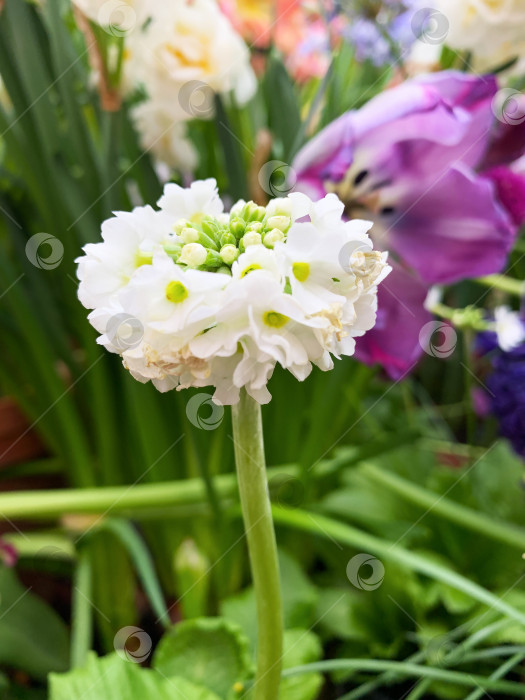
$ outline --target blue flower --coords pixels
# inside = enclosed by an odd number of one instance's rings
[[[340,4],[341,10],[352,20],[343,34],[354,47],[358,61],[368,60],[377,66],[383,66],[407,54],[409,49],[417,38],[412,27],[412,21],[417,0],[391,0],[381,3],[359,0],[341,0]]]
[[[509,440],[517,453],[525,458],[525,342],[506,352],[499,347],[496,333],[487,332],[479,335],[477,341],[477,347],[480,352],[488,357],[491,363],[491,370],[485,382],[489,393],[490,410],[498,420],[501,434]]]

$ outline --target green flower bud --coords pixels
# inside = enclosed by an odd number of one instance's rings
[[[262,221],[265,215],[266,211],[264,207],[260,207],[254,202],[250,200],[245,206],[242,212],[242,216],[247,222],[254,221]]]
[[[262,240],[261,234],[254,232],[248,232],[242,237],[241,242],[245,248],[251,245],[261,244]]]
[[[182,247],[181,253],[178,262],[185,264],[191,267],[198,267],[206,263],[208,252],[205,247],[198,243],[188,243]]]
[[[180,234],[183,242],[187,244],[191,243],[195,243],[199,241],[199,232],[196,228],[186,226],[181,230]]]
[[[222,266],[224,262],[220,254],[216,251],[212,250],[208,250],[206,259],[204,263],[204,267],[209,268],[216,269]]]
[[[235,217],[231,219],[229,226],[231,233],[235,236],[236,240],[240,240],[245,233],[246,225],[245,221],[239,217]]]
[[[219,227],[218,222],[211,217],[203,217],[201,224],[202,231],[208,235],[214,237]]]
[[[221,248],[226,245],[231,245],[236,246],[237,244],[237,240],[233,234],[228,231],[228,232],[223,233],[220,238],[220,242]]]
[[[180,602],[185,619],[189,619],[206,615],[210,585],[209,562],[205,555],[198,549],[194,541],[186,538],[175,553],[174,562],[174,567],[181,589],[186,592]]]
[[[199,242],[207,248],[218,251],[219,247],[217,244],[216,239],[211,237],[206,234],[201,232],[199,235]]]
[[[179,219],[173,226],[173,231],[178,234],[180,234],[182,230],[186,227],[191,227],[191,223],[188,220],[184,219]]]
[[[275,228],[268,232],[263,235],[263,244],[268,248],[273,248],[277,242],[281,242],[285,240],[285,236],[283,232],[277,228]]]
[[[240,252],[236,245],[229,244],[222,247],[220,252],[220,256],[226,264],[231,265],[239,256]]]
[[[253,221],[255,222],[250,222],[246,227],[246,232],[250,231],[254,231],[260,233],[262,233],[264,226],[262,222],[258,221]]]
[[[285,233],[290,227],[291,223],[291,217],[280,215],[269,217],[266,223],[267,229],[278,229]]]

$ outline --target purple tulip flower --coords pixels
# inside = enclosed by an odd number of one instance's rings
[[[324,129],[299,152],[292,166],[297,178],[296,188],[317,199],[333,191],[344,201],[348,218],[368,218],[375,222],[372,234],[376,246],[390,251],[397,264],[381,290],[378,326],[357,344],[358,355],[367,363],[379,362],[392,378],[399,378],[411,368],[422,354],[418,333],[430,317],[423,307],[426,290],[433,284],[444,284],[497,272],[503,268],[525,214],[522,204],[525,180],[490,153],[493,137],[502,153],[501,143],[509,134],[502,135],[493,110],[493,100],[498,88],[494,76],[477,77],[455,72],[442,72],[408,81],[379,95],[358,111],[348,112]],[[523,126],[514,127],[517,141],[523,141]]]

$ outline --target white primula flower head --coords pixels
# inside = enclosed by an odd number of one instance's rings
[[[303,381],[315,365],[325,371],[334,367],[332,358],[354,354],[356,339],[376,324],[377,286],[389,272],[385,253],[375,252],[368,234],[370,222],[342,220],[343,205],[333,193],[316,203],[301,194],[271,201],[267,207],[240,200],[226,215],[214,180],[196,181],[187,189],[168,183],[159,202],[160,210],[141,206],[128,213],[118,213],[102,225],[102,242],[85,246],[78,268],[80,301],[92,311],[88,319],[100,334],[98,342],[122,357],[124,366],[141,382],[152,381],[160,391],[213,385],[217,403],[236,404],[241,387],[262,404],[270,400],[267,384],[277,363]]]

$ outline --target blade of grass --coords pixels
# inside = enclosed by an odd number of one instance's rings
[[[169,613],[155,569],[153,560],[144,542],[135,529],[128,521],[112,518],[102,522],[98,529],[106,529],[115,534],[127,550],[157,618],[162,620],[164,625],[168,627],[170,623]]]
[[[88,547],[82,547],[79,551],[73,580],[72,601],[72,611],[71,618],[72,622],[71,643],[71,668],[79,668],[84,666],[89,652],[92,646],[93,624],[92,591],[92,580],[93,574],[90,551]]]
[[[343,659],[323,661],[287,669],[283,673],[283,678],[287,678],[308,673],[318,672],[322,673],[341,670],[361,670],[380,671],[391,670],[405,677],[428,678],[439,681],[469,687],[478,687],[486,691],[498,692],[515,697],[525,697],[525,688],[523,684],[510,681],[505,681],[472,674],[403,662],[356,658],[357,659]]]

